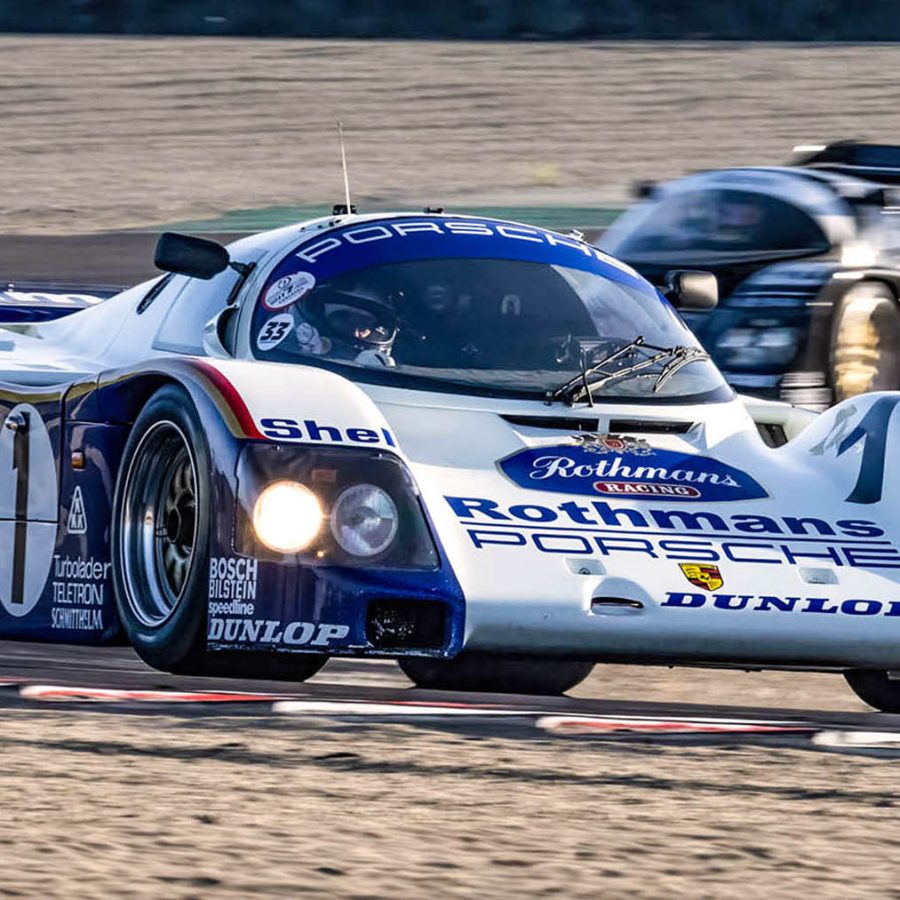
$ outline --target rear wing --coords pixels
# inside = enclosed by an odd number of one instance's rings
[[[825,145],[800,145],[794,148],[790,165],[828,170],[884,184],[900,185],[900,145],[876,144],[851,141],[841,141]]]
[[[17,282],[5,282],[0,279],[0,324],[21,323],[34,323],[56,319],[98,304],[120,292],[123,288],[106,285],[80,285],[53,283]]]

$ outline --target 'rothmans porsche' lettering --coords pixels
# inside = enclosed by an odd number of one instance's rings
[[[722,593],[708,594],[681,592],[668,592],[666,598],[660,605],[664,607],[695,609],[705,607],[732,611],[741,610],[765,612],[790,612],[831,615],[874,616],[900,617],[900,601],[884,601],[869,599],[832,600],[828,598],[816,597],[726,594]]]
[[[386,444],[392,447],[397,446],[389,430],[385,428],[343,428],[332,425],[322,425],[314,420],[308,419],[301,422],[291,418],[262,418],[260,422],[262,433],[267,437],[277,440],[302,441],[322,443]]]
[[[518,504],[503,508],[497,502],[483,498],[447,496],[446,501],[460,520],[478,522],[559,522],[566,524],[632,531],[636,529],[660,529],[678,532],[701,532],[720,533],[739,532],[743,534],[837,536],[871,538],[883,536],[885,530],[873,522],[861,519],[843,519],[831,522],[819,517],[803,516],[772,517],[749,514],[722,514],[699,510],[636,509],[616,507],[605,501],[568,501],[552,506],[533,504]]]
[[[885,536],[885,530],[873,522],[861,519],[828,520],[812,516],[767,517],[744,513],[727,515],[694,509],[636,509],[613,506],[604,501],[581,502],[570,499],[553,507],[536,504],[516,504],[505,507],[494,501],[475,497],[445,497],[476,550],[513,547],[543,554],[610,557],[625,554],[630,560],[653,559],[702,564],[724,562],[757,565],[805,565],[826,563],[833,566],[867,569],[900,569],[900,552]]]

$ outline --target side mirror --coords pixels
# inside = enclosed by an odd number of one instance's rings
[[[667,273],[665,286],[662,291],[665,296],[676,308],[688,310],[709,310],[715,308],[718,302],[718,285],[716,276],[710,272],[691,270],[676,270]]]
[[[230,257],[227,250],[218,243],[204,239],[165,231],[160,237],[156,247],[154,260],[155,266],[163,271],[186,275],[204,280],[209,280],[226,269],[230,263]]]

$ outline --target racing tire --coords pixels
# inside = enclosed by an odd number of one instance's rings
[[[401,671],[420,688],[436,690],[517,694],[558,695],[566,692],[584,680],[592,671],[594,664],[587,662],[534,657],[509,657],[467,652],[449,660],[417,657],[404,657],[398,660]]]
[[[882,712],[889,713],[900,713],[900,681],[889,679],[886,671],[870,670],[851,670],[844,673],[845,678],[849,686],[860,699],[870,706]]]
[[[181,388],[171,384],[155,393],[137,418],[123,452],[114,498],[111,539],[113,580],[117,611],[126,636],[141,659],[155,668],[176,673],[301,681],[313,675],[327,662],[327,655],[226,651],[207,652],[206,645],[212,482],[210,454],[204,427],[189,395]]]
[[[869,281],[856,285],[848,291],[838,304],[833,319],[830,354],[830,375],[836,402],[871,391],[896,390],[900,385],[900,307],[887,285]]]

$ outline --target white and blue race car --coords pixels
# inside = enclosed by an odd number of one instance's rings
[[[900,438],[899,393],[869,394],[819,415],[734,394],[667,299],[628,267],[575,237],[498,220],[428,213],[367,216],[341,214],[246,238],[228,247],[171,233],[160,238],[156,264],[168,274],[63,317],[5,323],[0,338],[0,637],[101,644],[125,638],[149,664],[169,671],[305,679],[331,656],[393,656],[418,686],[558,693],[582,680],[597,661],[843,671],[861,697],[881,709],[900,709],[900,551],[897,546],[900,487],[886,465]],[[677,305],[710,305],[710,275],[680,273],[668,293]]]

